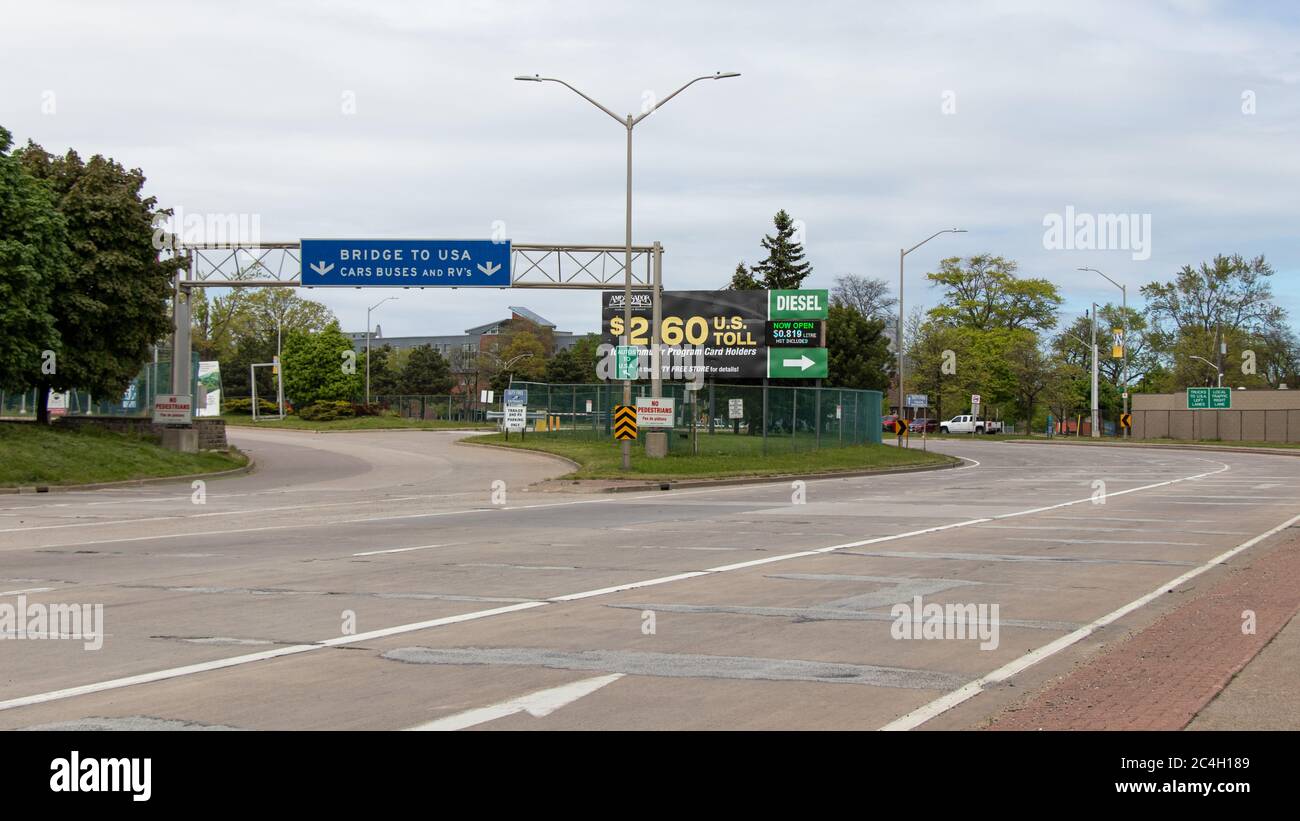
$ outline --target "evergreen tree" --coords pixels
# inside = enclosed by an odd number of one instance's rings
[[[833,304],[829,308],[827,326],[828,372],[828,386],[885,391],[889,387],[891,358],[888,338],[884,333],[886,326],[884,321],[865,317],[850,305]]]
[[[423,345],[411,349],[400,377],[401,392],[405,394],[422,395],[444,395],[450,393],[453,382],[448,361],[429,345]]]
[[[728,287],[729,290],[759,290],[764,286],[754,277],[743,261],[738,264]]]
[[[812,271],[811,263],[805,261],[803,245],[794,239],[796,231],[794,221],[783,208],[774,217],[775,235],[765,236],[761,243],[769,256],[754,266],[752,272],[755,278],[761,278],[761,287],[771,290],[798,289]]]

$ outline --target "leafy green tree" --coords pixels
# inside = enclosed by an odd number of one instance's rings
[[[12,142],[10,133],[0,126],[0,389],[13,391],[29,388],[36,382],[43,363],[43,350],[56,351],[55,368],[60,344],[52,308],[52,284],[67,279],[68,248],[66,226],[56,207],[53,196],[44,184],[27,173],[18,158],[9,153]]]
[[[49,419],[44,399],[49,389],[80,388],[95,394],[120,395],[147,358],[149,347],[171,331],[169,300],[178,260],[161,260],[153,243],[155,219],[169,213],[158,209],[155,198],[141,196],[145,178],[140,169],[127,170],[114,161],[96,154],[86,163],[73,151],[57,158],[30,141],[18,154],[28,173],[47,182],[67,227],[70,252],[68,267],[51,282],[51,313],[61,337],[56,374],[44,374],[34,367],[27,380],[39,388],[38,421]]]
[[[577,383],[585,381],[579,363],[570,349],[564,349],[557,352],[555,356],[546,362],[546,368],[544,377],[547,382],[555,384],[572,383]]]
[[[1112,329],[1124,327],[1127,318],[1127,334],[1129,385],[1139,384],[1156,366],[1160,356],[1146,317],[1143,312],[1128,307],[1127,312],[1120,306],[1108,304],[1099,307],[1097,330],[1099,380],[1108,382],[1114,386],[1120,385],[1123,377],[1124,358],[1112,357]],[[1052,346],[1055,356],[1091,372],[1091,319],[1085,315],[1077,318],[1054,339]]]
[[[423,395],[444,395],[450,393],[453,383],[449,363],[430,344],[412,348],[400,375],[400,392],[404,394]]]
[[[929,313],[932,317],[946,324],[964,326],[982,330],[1026,328],[1037,331],[1055,327],[1057,310],[1062,300],[1056,286],[1048,280],[1040,278],[1023,279],[1016,276],[1017,264],[1000,256],[975,255],[964,261],[958,257],[944,259],[938,272],[927,273],[927,279],[945,289],[941,304]]]
[[[504,390],[510,383],[512,378],[525,381],[539,381],[544,378],[546,370],[545,348],[542,340],[536,335],[523,328],[510,335],[508,344],[498,349],[499,353],[489,354],[485,359],[483,372],[493,374],[490,379],[490,387],[497,392]]]
[[[827,324],[828,386],[887,391],[889,384],[891,358],[888,339],[884,332],[885,324],[882,320],[866,318],[854,308],[844,304],[833,304],[829,307]]]
[[[1043,399],[1048,411],[1057,420],[1069,419],[1090,410],[1090,370],[1069,362],[1057,359],[1051,371],[1048,382],[1043,392]]]
[[[599,355],[599,347],[601,343],[601,338],[599,334],[591,333],[579,338],[570,350],[575,361],[575,381],[581,383],[590,383],[596,381],[596,372]]]
[[[238,340],[233,351],[221,360],[221,371],[224,394],[229,397],[251,397],[249,382],[251,365],[272,362],[276,351],[276,341],[273,333],[246,337]],[[274,376],[269,368],[257,369],[257,389],[259,397],[274,397],[276,390]]]
[[[1035,334],[1021,329],[1010,338],[1006,353],[1009,374],[1013,381],[1011,389],[1013,404],[1019,418],[1024,420],[1027,432],[1032,425],[1040,396],[1048,389],[1054,376],[1055,364],[1041,351]]]
[[[286,288],[237,288],[210,301],[204,296],[192,301],[193,346],[205,358],[222,360],[230,356],[244,339],[262,337],[269,333],[274,340],[278,321],[282,334],[293,331],[320,332],[337,320],[331,309],[321,303],[304,298]]]
[[[1211,334],[1220,329],[1258,332],[1283,325],[1287,314],[1274,300],[1270,280],[1275,272],[1262,256],[1248,260],[1239,255],[1219,256],[1195,269],[1186,264],[1172,281],[1150,283],[1141,288],[1157,330],[1171,337],[1195,329]]]
[[[364,391],[364,359],[355,356],[352,341],[334,323],[319,333],[296,331],[290,333],[284,344],[282,357],[286,398],[297,407],[303,407],[317,401],[353,401]]]
[[[812,264],[806,261],[803,246],[796,238],[797,228],[790,215],[782,208],[774,217],[775,235],[766,235],[760,243],[768,253],[765,259],[753,266],[753,276],[761,281],[763,288],[771,290],[800,288],[802,283],[812,272]]]

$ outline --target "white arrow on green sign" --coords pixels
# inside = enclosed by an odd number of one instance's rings
[[[768,348],[768,377],[773,378],[828,378],[827,350],[823,348]]]

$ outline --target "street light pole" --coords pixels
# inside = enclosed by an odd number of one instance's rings
[[[900,249],[899,262],[899,318],[896,333],[896,346],[898,378],[898,418],[904,418],[904,368],[903,345],[904,313],[904,262],[905,256],[940,235],[946,233],[966,233],[966,229],[952,229],[940,230],[908,249]]]
[[[1123,414],[1127,415],[1129,410],[1128,384],[1129,380],[1128,365],[1128,351],[1127,336],[1128,332],[1127,293],[1126,286],[1117,282],[1098,269],[1086,267],[1082,267],[1077,270],[1097,273],[1121,290],[1122,296],[1122,309],[1123,319],[1121,345],[1123,359],[1122,370],[1122,392]],[[1122,434],[1123,438],[1130,438],[1130,432],[1126,427]]]
[[[371,312],[387,301],[399,299],[395,296],[389,296],[367,309],[366,346],[366,372],[365,405],[370,406],[370,371],[371,349]]]
[[[1216,370],[1217,378],[1217,386],[1221,388],[1222,386],[1222,382],[1223,372],[1217,365],[1209,360],[1199,356],[1193,355],[1189,355],[1190,357],[1204,362]]]
[[[1070,331],[1063,332],[1079,341],[1083,346],[1091,348],[1093,360],[1093,375],[1090,406],[1092,410],[1093,426],[1092,436],[1098,436],[1098,396],[1097,363],[1098,350],[1095,335],[1095,316],[1094,314],[1092,342],[1090,346],[1088,341]]]
[[[1098,383],[1098,351],[1096,339],[1097,313],[1097,304],[1093,301],[1092,306],[1091,339],[1092,364],[1091,373],[1091,437],[1096,438],[1100,437],[1099,423],[1100,425],[1099,410]]]
[[[632,134],[634,126],[694,83],[707,79],[722,79],[741,76],[738,72],[717,72],[713,75],[705,75],[691,80],[636,117],[628,113],[625,119],[563,80],[547,77],[520,75],[513,78],[520,81],[545,82],[556,82],[568,88],[620,123],[626,130],[626,180],[625,227],[624,330],[623,345],[630,344],[632,315],[631,306],[632,275],[631,270],[632,248]],[[660,330],[657,323],[651,330],[652,362],[657,369],[660,338]],[[623,470],[630,470],[630,441],[624,439],[621,443],[621,466]],[[632,400],[631,392],[632,379],[624,379],[623,384],[623,405],[630,405]],[[652,299],[657,306],[660,295],[658,288],[652,287]]]

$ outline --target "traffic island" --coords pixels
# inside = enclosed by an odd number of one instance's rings
[[[576,437],[562,434],[534,434],[523,441],[507,440],[500,434],[467,437],[459,443],[528,450],[564,458],[576,466],[575,470],[546,484],[540,489],[605,491],[670,489],[703,484],[742,483],[788,479],[830,478],[955,467],[961,461],[945,454],[871,444],[794,450],[791,442],[773,443],[765,455],[760,437],[724,435],[708,451],[696,454],[687,449],[670,450],[663,458],[650,458],[640,446],[632,449],[631,471],[622,471],[619,443],[612,440]]]

